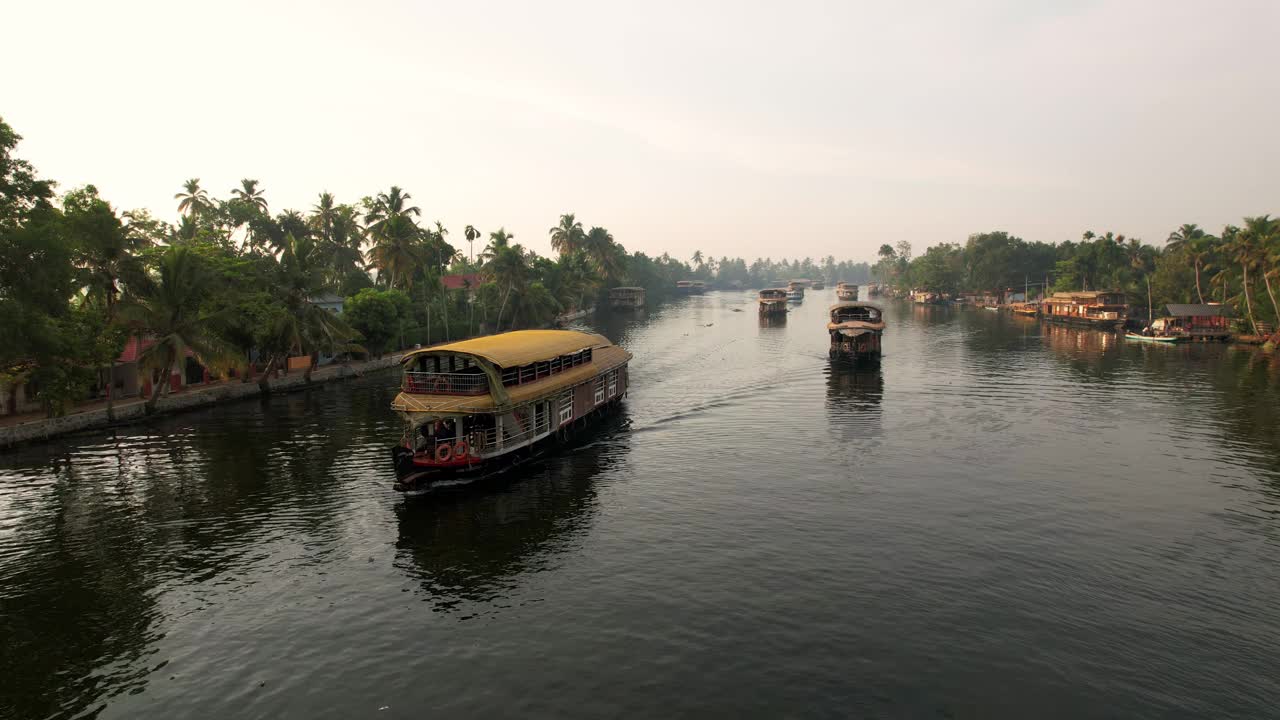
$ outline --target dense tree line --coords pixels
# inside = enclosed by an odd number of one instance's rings
[[[1050,291],[1118,289],[1126,292],[1132,305],[1145,311],[1149,304],[1157,315],[1162,304],[1217,302],[1231,305],[1250,331],[1257,333],[1259,322],[1275,327],[1280,314],[1275,288],[1280,281],[1280,220],[1266,215],[1244,218],[1241,226],[1228,225],[1216,237],[1193,224],[1185,224],[1171,232],[1164,246],[1158,248],[1122,234],[1084,232],[1080,240],[1059,243],[1029,242],[1001,231],[971,235],[965,244],[942,244],[928,248],[924,253],[913,257],[910,244],[882,245],[873,271],[878,279],[902,288],[920,288],[943,293],[1032,288],[1033,292],[1046,287]]]
[[[30,164],[12,155],[20,137],[0,119],[0,318],[0,388],[8,388],[10,408],[17,385],[32,381],[47,412],[56,415],[91,391],[110,371],[130,336],[154,341],[138,357],[142,372],[164,379],[191,355],[214,373],[235,372],[248,382],[252,364],[264,389],[289,356],[374,352],[550,323],[560,312],[594,305],[611,286],[644,286],[651,304],[667,299],[679,279],[701,279],[722,287],[756,287],[798,276],[866,280],[870,266],[825,260],[711,259],[696,251],[688,261],[627,251],[604,226],[585,226],[574,214],[564,214],[547,233],[557,258],[542,257],[524,247],[504,227],[485,233],[468,224],[458,239],[441,222],[426,223],[411,194],[397,186],[350,203],[321,192],[310,210],[272,210],[261,182],[248,178],[219,199],[193,177],[175,195],[176,223],[165,222],[142,210],[119,212],[90,185],[56,196],[54,183],[40,178]],[[447,289],[441,278],[452,274],[474,278],[475,287]],[[155,381],[148,403],[152,409],[169,383]],[[323,309],[332,297],[345,298],[342,315]]]

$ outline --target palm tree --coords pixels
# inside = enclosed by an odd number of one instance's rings
[[[216,370],[228,367],[234,362],[234,355],[223,341],[210,331],[218,318],[201,310],[210,288],[210,278],[201,265],[198,256],[186,247],[170,247],[160,259],[155,277],[139,283],[128,300],[120,308],[120,317],[138,333],[154,337],[154,343],[139,354],[139,364],[148,371],[159,371],[158,378],[144,407],[148,414],[153,412],[160,396],[169,383],[175,364],[190,352],[205,367]]]
[[[691,262],[699,268],[703,265],[704,256],[701,250],[696,250],[691,258]]]
[[[333,194],[326,191],[319,195],[317,203],[313,206],[309,222],[312,228],[324,242],[332,242],[333,227],[338,211]]]
[[[622,275],[623,257],[620,246],[616,244],[613,237],[606,228],[596,226],[590,229],[585,238],[583,245],[583,249],[587,258],[605,283],[610,283]]]
[[[407,205],[412,196],[397,186],[392,186],[387,193],[379,193],[375,198],[366,198],[364,202],[366,209],[365,222],[371,234],[376,235],[380,230],[382,224],[395,217],[400,217],[408,220],[416,225],[413,219],[421,216],[420,207]]]
[[[501,321],[508,301],[512,291],[518,288],[522,289],[526,286],[529,276],[529,258],[523,247],[518,244],[511,244],[509,240],[515,236],[507,233],[504,228],[490,234],[491,240],[483,255],[488,259],[483,273],[500,288],[505,288],[495,328],[501,330]]]
[[[467,224],[464,230],[464,236],[469,244],[469,249],[468,264],[474,264],[474,241],[479,238],[481,233],[471,225]]]
[[[178,212],[193,220],[212,205],[206,191],[199,187],[199,178],[193,178],[186,181],[183,185],[184,191],[175,194],[174,198],[179,200]]]
[[[424,260],[421,229],[406,214],[392,214],[378,220],[368,229],[374,243],[368,252],[369,263],[379,271],[379,279],[386,277],[389,286],[395,288],[407,288],[412,285],[414,272],[425,264]]]
[[[1253,313],[1250,292],[1249,269],[1256,261],[1256,255],[1253,245],[1253,233],[1248,232],[1246,228],[1233,233],[1231,242],[1224,249],[1230,259],[1240,265],[1242,273],[1242,285],[1247,317],[1255,335],[1260,333]],[[1246,218],[1246,227],[1250,221],[1257,218]],[[1224,240],[1226,235],[1224,230]]]
[[[312,354],[313,360],[304,373],[304,380],[309,383],[315,356],[320,352],[334,352],[347,348],[354,333],[341,317],[316,305],[312,300],[329,289],[321,250],[309,236],[297,237],[289,233],[284,240],[279,265],[279,279],[276,290],[282,294],[285,313],[276,334],[283,342],[285,351]],[[270,369],[264,375],[264,380],[270,377]]]
[[[1188,223],[1181,226],[1169,235],[1166,247],[1170,252],[1184,252],[1191,258],[1195,274],[1197,295],[1200,302],[1205,303],[1201,289],[1200,275],[1204,260],[1207,253],[1204,240],[1207,236],[1205,232],[1194,223]]]
[[[68,194],[64,202],[64,214],[67,229],[74,239],[78,252],[77,262],[84,270],[83,279],[90,295],[102,302],[105,322],[108,328],[115,328],[117,320],[117,303],[120,296],[120,282],[123,277],[139,278],[143,270],[135,254],[145,243],[143,238],[122,223],[108,203],[98,197],[96,190],[91,187]],[[117,353],[113,352],[107,367],[107,387],[106,412],[109,420],[114,421],[114,373]]]
[[[560,215],[560,223],[549,230],[552,249],[562,255],[570,253],[580,249],[585,238],[582,223],[577,221],[573,212]]]
[[[240,180],[242,184],[240,188],[231,189],[231,193],[236,199],[259,212],[266,213],[268,208],[268,204],[264,196],[264,191],[260,189],[258,180],[248,178]]]
[[[1248,264],[1261,274],[1276,318],[1280,320],[1280,308],[1270,282],[1271,272],[1267,270],[1266,264],[1270,257],[1270,251],[1280,237],[1280,219],[1272,218],[1268,215],[1245,218],[1245,226],[1240,234],[1247,246],[1243,251],[1248,260]]]

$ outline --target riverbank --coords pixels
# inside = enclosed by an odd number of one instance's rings
[[[147,414],[145,398],[133,398],[116,403],[114,408],[115,420],[108,419],[105,402],[96,402],[78,406],[65,416],[48,418],[39,413],[0,417],[0,450],[74,433],[140,422],[150,418],[263,395],[257,380],[245,383],[233,379],[186,389],[160,398],[153,413]],[[301,370],[271,380],[270,393],[291,392],[322,384],[354,378],[369,372],[395,367],[406,350],[364,362],[330,365],[314,370],[308,382]]]

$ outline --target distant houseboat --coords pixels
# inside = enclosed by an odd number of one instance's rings
[[[1109,329],[1118,329],[1124,326],[1127,315],[1127,309],[1124,293],[1116,291],[1076,291],[1074,292],[1057,292],[1042,302],[1042,313],[1044,318],[1056,322]]]
[[[687,280],[681,280],[676,282],[676,289],[679,294],[701,294],[705,289],[705,284],[699,281]]]
[[[811,289],[816,290],[823,290],[825,287],[825,282],[821,279],[817,279],[812,282]]]
[[[628,389],[627,365],[632,356],[600,335],[566,330],[528,330],[483,337],[414,351],[405,356],[401,391],[391,405],[405,423],[401,440],[391,449],[396,477],[395,490],[418,496],[439,487],[467,483],[495,473],[543,452],[617,405]]]
[[[858,298],[858,285],[844,282],[839,282],[836,287],[836,295],[838,300],[845,301],[856,301]]]
[[[933,291],[921,289],[914,289],[910,291],[910,298],[913,303],[920,304],[941,304],[943,299],[941,294]]]
[[[641,287],[618,287],[610,289],[609,294],[610,307],[616,310],[631,310],[644,308],[646,300],[646,290]]]
[[[705,282],[701,281],[692,281],[692,294],[702,294],[706,291],[706,286]]]
[[[1222,305],[1198,304],[1167,304],[1166,308],[1167,316],[1155,320],[1141,334],[1129,333],[1134,339],[1170,342],[1224,342],[1230,340],[1229,319],[1226,307]]]
[[[810,289],[813,285],[812,281],[806,278],[792,279],[788,284],[789,287],[793,285],[797,285],[805,289]]]
[[[805,286],[799,281],[792,281],[786,286],[787,300],[795,302],[803,301],[805,294]]]
[[[876,283],[871,283],[866,286],[867,292],[867,296],[870,298],[878,297],[882,295],[882,287]]]
[[[760,290],[758,294],[758,299],[759,313],[762,315],[768,315],[785,314],[787,311],[787,299],[788,291],[784,288],[769,288]]]
[[[832,306],[829,310],[829,320],[827,327],[830,338],[830,351],[833,356],[843,355],[855,358],[869,358],[878,357],[881,352],[881,338],[885,325],[880,307],[867,302],[843,302]]]
[[[1013,314],[1030,317],[1034,317],[1038,315],[1040,311],[1038,303],[1032,302],[1015,302],[1010,305],[1010,309]]]

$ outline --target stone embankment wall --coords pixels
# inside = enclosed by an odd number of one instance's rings
[[[71,433],[139,421],[148,417],[145,411],[145,401],[134,400],[121,403],[115,407],[115,422],[110,421],[104,408],[73,412],[61,417],[39,419],[0,428],[0,449],[25,443],[40,441]],[[192,388],[176,394],[160,397],[152,417],[259,396],[262,391],[255,380],[247,383],[230,381],[206,387]],[[397,354],[366,362],[320,368],[312,374],[311,382],[307,383],[300,372],[273,379],[271,385],[271,393],[288,392],[330,382],[353,378],[367,372],[395,367],[402,356]]]

